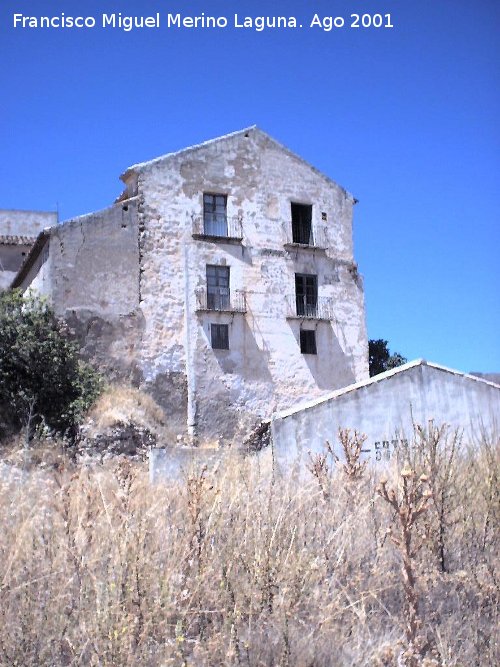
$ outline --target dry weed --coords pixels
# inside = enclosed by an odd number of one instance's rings
[[[149,394],[128,385],[110,385],[101,395],[89,413],[86,422],[94,424],[96,431],[101,431],[119,424],[134,422],[153,431],[165,425],[164,413],[162,409]]]
[[[407,499],[397,470],[386,484],[387,502],[374,502],[376,480],[367,468],[360,482],[353,485],[344,470],[329,465],[324,494],[314,474],[305,480],[281,477],[248,459],[223,465],[216,472],[196,471],[183,480],[151,488],[144,464],[125,462],[42,472],[14,482],[0,478],[2,533],[0,544],[0,665],[140,667],[243,665],[247,666],[396,666],[409,636],[400,630],[405,617],[435,650],[424,658],[446,667],[498,665],[497,627],[499,594],[495,571],[498,548],[493,466],[498,457],[492,444],[456,459],[454,473],[448,480],[455,502],[444,507],[455,515],[445,536],[446,550],[454,550],[444,573],[415,534],[433,507],[424,512],[420,477],[407,477]],[[404,541],[395,549],[389,549],[382,535],[392,520],[396,520],[395,539]],[[401,553],[410,560],[404,586],[401,577]],[[419,596],[414,609],[405,610],[412,595]],[[406,549],[407,531],[412,533]]]

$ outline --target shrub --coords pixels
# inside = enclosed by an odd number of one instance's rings
[[[390,353],[387,340],[381,339],[371,339],[369,342],[369,373],[371,377],[402,365],[406,363],[407,359],[397,352],[392,354]]]
[[[76,427],[82,415],[90,406],[99,394],[102,384],[100,376],[91,366],[80,359],[77,346],[70,338],[69,332],[62,321],[58,320],[45,300],[31,294],[24,296],[18,291],[0,293],[0,404],[8,423],[27,427],[30,436],[36,425],[44,423],[56,433],[74,435]]]

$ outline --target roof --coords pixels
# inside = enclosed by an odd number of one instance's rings
[[[468,374],[488,381],[500,385],[500,372],[475,372],[472,371]]]
[[[49,227],[41,232],[36,239],[29,253],[21,267],[11,283],[11,288],[15,288],[20,287],[24,279],[35,262],[41,250],[50,236],[51,228]]]
[[[0,245],[31,245],[35,243],[37,237],[18,235],[0,235]]]
[[[375,384],[385,381],[414,368],[421,366],[426,366],[444,372],[448,373],[500,389],[500,385],[485,379],[443,366],[433,362],[429,362],[423,359],[417,359],[383,373],[373,376],[366,380],[354,383],[338,390],[331,392],[311,401],[305,402],[287,410],[278,412],[273,415],[273,418],[284,418],[301,411],[315,406],[365,387],[369,387]]]
[[[260,135],[264,137],[290,156],[306,165],[318,175],[324,179],[342,189],[351,198],[356,201],[354,196],[328,176],[316,168],[300,156],[292,151],[255,125],[233,132],[169,153],[163,155],[150,160],[135,164],[127,168],[120,177],[124,182],[131,174],[136,173],[155,165],[181,155],[186,155],[204,148],[208,146],[240,136],[249,136],[251,133]]]
[[[127,176],[129,172],[140,171],[145,168],[173,157],[195,151],[227,139],[243,135],[258,129],[256,125],[254,125],[247,128],[229,133],[206,141],[165,154],[147,161],[135,164],[127,168],[125,172],[121,176],[122,179]],[[259,130],[263,135],[263,132]]]

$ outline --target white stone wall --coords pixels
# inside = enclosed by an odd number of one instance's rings
[[[35,237],[45,228],[57,224],[58,218],[57,212],[26,211],[22,210],[0,209],[0,235],[19,236],[28,236]]]
[[[51,297],[56,313],[65,318],[69,311],[90,310],[95,314],[105,317],[124,315],[137,308],[139,284],[137,229],[137,200],[130,200],[100,211],[68,220],[51,228],[42,250],[37,255],[21,285],[24,290],[29,286]]]
[[[106,366],[111,375],[131,375],[135,382],[149,391],[165,410],[168,423],[179,433],[187,431],[195,442],[236,441],[260,418],[268,418],[272,412],[368,377],[368,355],[362,284],[353,261],[352,226],[353,196],[256,128],[251,129],[130,168],[123,176],[127,188],[117,204],[105,210],[70,220],[52,229],[43,251],[33,259],[22,286],[31,285],[51,297],[57,313],[65,317],[81,338],[85,352]],[[289,305],[294,305],[295,273],[317,274],[319,299],[330,298],[334,304],[332,319],[306,321],[301,325],[316,331],[318,355],[304,355],[299,350],[300,320],[287,318]],[[203,218],[203,192],[226,194],[228,219],[242,221],[242,242],[217,241],[193,237],[194,224]],[[246,312],[199,312],[197,292],[206,288],[206,264],[225,265],[230,268],[230,289],[244,293]],[[313,230],[323,249],[299,248],[287,244],[291,239],[291,202],[313,205]],[[212,350],[210,338],[210,323],[223,323],[229,326],[230,350]]]
[[[65,319],[74,331],[82,346],[83,354],[92,359],[112,378],[140,380],[136,360],[141,341],[143,321],[139,305],[139,278],[137,200],[131,199],[94,213],[69,220],[52,228],[40,250],[28,259],[30,266],[20,286],[24,289],[30,288],[49,298],[57,315]]]
[[[188,396],[188,423],[192,432],[204,440],[237,437],[238,428],[302,400],[368,377],[367,348],[362,285],[353,264],[352,233],[352,196],[258,130],[250,130],[247,134],[239,133],[138,167],[141,280],[140,289],[145,328],[140,364],[147,382],[153,383],[159,377],[175,374],[186,377]],[[301,355],[299,344],[300,320],[287,318],[287,297],[295,297],[295,272],[317,274],[319,298],[330,297],[334,300],[334,320],[306,322],[305,326],[316,329],[318,355]],[[242,244],[193,239],[193,220],[202,218],[203,192],[227,194],[227,218],[240,217],[243,227]],[[206,264],[224,264],[230,267],[231,291],[244,290],[246,297],[247,313],[196,312],[196,290],[206,288]],[[291,229],[291,202],[313,204],[313,226],[318,237],[327,238],[327,251],[284,247]],[[229,324],[230,350],[212,350],[210,343],[210,324],[216,322]]]
[[[20,287],[24,290],[29,289],[36,292],[40,295],[49,298],[53,303],[52,288],[52,258],[50,254],[50,236],[46,237],[43,242],[43,246],[37,256],[31,267],[27,273]]]

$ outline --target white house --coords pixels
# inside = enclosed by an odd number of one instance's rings
[[[259,420],[302,401],[368,378],[368,360],[363,288],[353,255],[352,232],[353,196],[258,128],[252,127],[130,167],[122,176],[126,189],[112,207],[52,227],[41,233],[12,286],[36,288],[50,297],[58,314],[65,317],[80,337],[85,353],[100,362],[112,376],[127,377],[153,394],[180,433],[186,433],[194,441],[233,440]]]

